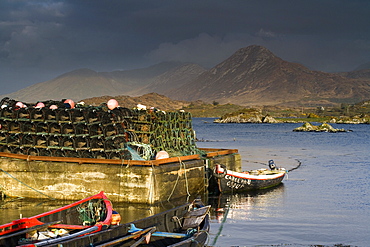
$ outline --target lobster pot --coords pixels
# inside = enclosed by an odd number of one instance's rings
[[[41,148],[47,148],[47,140],[48,136],[44,135],[35,135],[35,146]]]
[[[7,141],[8,135],[6,132],[0,132],[0,145],[7,145]]]
[[[90,139],[90,149],[93,151],[104,151],[105,145],[105,140],[103,138],[99,137],[95,137]]]
[[[17,116],[16,117],[18,121],[28,121],[30,118],[30,112],[31,110],[27,108],[21,108],[17,110],[16,113]]]
[[[22,146],[27,147],[32,147],[36,145],[36,136],[33,134],[24,134],[22,137],[21,144]]]
[[[85,136],[89,135],[89,129],[87,124],[85,123],[78,123],[74,126],[75,132],[75,134],[78,135],[87,135]]]
[[[70,123],[63,123],[61,127],[61,133],[64,135],[73,135],[75,132],[74,126]]]
[[[48,148],[59,148],[60,144],[61,146],[61,141],[62,137],[58,135],[49,135],[47,138],[47,144]]]
[[[7,106],[0,109],[0,150],[7,152],[13,152],[31,155],[50,156],[96,158],[121,159],[132,159],[128,146],[137,151],[141,158],[147,159],[154,156],[157,151],[166,150],[171,156],[188,155],[198,152],[194,140],[195,136],[192,129],[191,114],[186,112],[166,112],[159,111],[131,109],[120,107],[110,110],[105,104],[95,108],[91,106],[85,107],[67,108],[63,101],[43,101],[44,107],[31,107],[35,104],[25,103],[29,107],[24,107],[16,101],[5,97],[1,104]],[[53,105],[58,107],[51,109]],[[135,155],[135,159],[139,158]]]
[[[49,130],[47,123],[41,122],[40,122],[36,124],[36,133],[40,134],[44,134],[48,133],[48,128]]]
[[[117,133],[116,124],[106,124],[108,125],[104,126],[103,130],[103,134],[105,138],[110,137],[117,135]]]
[[[98,113],[96,109],[95,109],[88,111],[84,112],[84,116],[85,120],[88,124],[100,123],[100,121]]]
[[[83,123],[87,122],[85,120],[85,114],[86,114],[83,109],[75,109],[77,110],[70,111],[71,122],[72,121],[74,123]]]
[[[103,151],[93,151],[93,158],[100,159],[107,159],[109,157],[109,153],[108,155],[105,151],[101,150]]]
[[[111,159],[122,159],[122,157],[121,153],[116,151],[111,151],[113,152],[108,152],[108,156],[109,154],[108,158]]]
[[[74,140],[75,148],[78,150],[85,149],[89,149],[90,145],[89,142],[90,142],[89,138],[88,138],[84,136],[78,136],[73,138]]]
[[[0,132],[6,132],[8,131],[8,127],[9,121],[4,119],[0,119]]]
[[[9,135],[8,133],[6,144],[7,142],[8,146],[19,146],[21,143],[22,135],[18,133],[10,133]]]
[[[21,122],[21,132],[26,133],[36,133],[36,131],[37,127],[35,123],[31,122]]]
[[[77,150],[65,150],[65,157],[69,157],[78,158],[79,156],[79,154]]]
[[[82,158],[94,158],[94,153],[90,150],[78,150],[79,157]]]
[[[51,122],[53,121],[57,121],[57,114],[58,110],[56,109],[46,109],[44,113],[45,116],[44,117],[45,121]]]
[[[71,113],[70,115],[70,110],[66,109],[62,110],[58,110],[56,116],[56,120],[61,123],[66,122],[70,123],[72,122]]]
[[[8,127],[9,132],[14,133],[20,133],[21,131],[21,126],[20,122],[16,121],[11,121],[13,122],[9,122]]]
[[[124,137],[120,136],[116,136],[114,137],[105,139],[104,148],[107,151],[114,151],[124,149],[126,148],[126,141]]]
[[[38,156],[40,155],[39,149],[38,149],[34,147],[31,147],[27,149],[27,155]]]
[[[5,119],[11,119],[9,120],[16,119],[17,112],[12,109],[14,108],[10,107],[4,107],[1,111],[0,116]]]
[[[18,154],[27,154],[27,149],[22,147],[11,147],[11,153]]]
[[[6,145],[2,144],[0,147],[1,152],[8,153],[12,153],[12,151],[10,147],[5,144]]]
[[[103,125],[108,124],[114,122],[115,122],[115,120],[114,115],[107,111],[108,112],[104,111],[99,111],[99,113],[98,113],[100,121]]]
[[[74,138],[73,140],[73,138],[69,136],[65,136],[64,138],[63,136],[60,143],[63,149],[67,149],[71,150],[75,148]]]
[[[50,154],[48,155],[44,155],[47,156],[63,157],[66,157],[66,151],[62,149],[44,149],[43,152],[48,153],[49,153],[50,150]]]
[[[43,121],[41,122],[45,121],[45,110],[44,110],[41,108],[34,108],[30,110],[30,120],[33,121]]]
[[[49,123],[48,126],[48,133],[51,134],[61,134],[62,130],[61,129],[61,125],[58,123],[51,122],[53,123]]]
[[[88,128],[89,134],[91,138],[101,136],[103,135],[103,129],[100,123],[96,123],[98,124],[92,124],[88,126]]]

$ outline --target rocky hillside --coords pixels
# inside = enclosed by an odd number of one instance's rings
[[[201,74],[207,70],[196,64],[187,64],[182,66],[176,67],[160,75],[153,79],[153,82],[145,86],[138,89],[129,91],[128,94],[134,96],[142,95],[153,92],[155,93],[169,95],[167,96],[171,97],[171,89],[175,88],[180,87],[188,82],[193,80]]]
[[[306,106],[331,106],[340,103],[353,103],[370,99],[370,69],[343,73],[326,73],[318,71],[313,71],[299,64],[285,61],[275,55],[267,49],[261,46],[254,45],[240,49],[227,59],[210,70],[206,70],[198,65],[172,62],[158,64],[147,68],[126,71],[98,72],[87,69],[76,70],[62,75],[52,80],[36,84],[24,89],[8,95],[3,95],[11,98],[28,102],[35,102],[39,100],[70,98],[76,101],[83,99],[108,95],[114,97],[137,96],[153,92],[164,95],[172,99],[184,101],[194,101],[199,100],[209,103],[231,104],[247,106],[277,105],[305,107]]]
[[[149,109],[150,107],[154,107],[160,110],[169,111],[175,111],[183,108],[188,106],[192,103],[190,102],[173,100],[163,95],[160,95],[156,93],[152,93],[148,94],[136,97],[124,96],[123,95],[114,97],[112,96],[95,97],[84,99],[83,102],[88,105],[97,106],[108,101],[108,100],[112,98],[116,99],[121,107],[125,107],[131,109],[135,107],[139,104],[144,105]]]
[[[203,72],[202,68],[196,65],[192,65],[176,62],[169,62],[155,65],[147,68],[124,71],[102,72],[98,72],[88,69],[79,69],[64,74],[52,80],[36,84],[11,94],[4,95],[0,98],[7,96],[11,98],[28,102],[33,102],[51,99],[58,100],[64,98],[70,98],[76,101],[87,98],[108,95],[141,95],[150,91],[149,88],[147,90],[141,89],[153,83],[164,82],[169,81],[173,82],[182,84],[193,78]],[[158,90],[153,90],[153,92],[161,92],[163,88],[170,86],[167,82],[164,86],[158,86]],[[198,69],[189,70],[193,66]],[[141,94],[135,93],[136,89]],[[169,78],[177,78],[175,81]]]
[[[358,70],[349,72],[339,73],[339,75],[344,76],[349,78],[362,79],[366,79],[370,80],[370,69],[364,69],[362,70]]]
[[[356,79],[351,78],[341,75],[310,70],[302,65],[285,61],[276,56],[266,48],[254,45],[239,50],[230,57],[210,70],[203,73],[199,77],[177,89],[172,91],[173,98],[189,101],[199,99],[208,102],[213,101],[217,101],[221,103],[232,103],[242,105],[273,105],[282,104],[291,105],[301,103],[315,105],[330,105],[335,102],[346,101],[354,102],[370,98],[370,80],[366,78]]]

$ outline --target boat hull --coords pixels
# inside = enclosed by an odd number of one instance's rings
[[[247,173],[243,173],[230,171],[222,168],[218,169],[216,168],[212,173],[212,182],[209,187],[210,192],[214,194],[225,193],[241,192],[257,190],[265,189],[273,187],[279,185],[285,177],[286,171],[282,168],[275,171],[266,171],[265,169],[261,169],[260,172],[256,169],[255,174]]]
[[[9,223],[0,226],[0,247],[17,246],[22,244],[22,240],[25,240],[31,232],[41,231],[46,231],[47,228],[52,229],[52,228],[65,229],[76,234],[76,236],[93,233],[102,230],[106,229],[111,225],[113,209],[111,203],[102,191],[100,193],[57,209],[34,216],[13,221]],[[100,208],[99,212],[94,210],[94,214],[100,218],[92,219],[90,223],[84,212],[89,212],[89,208],[93,208],[91,207]],[[23,241],[23,244],[32,243],[32,241]],[[81,231],[86,231],[83,233],[79,232]]]
[[[147,229],[155,227],[155,231],[152,235],[149,242],[144,246],[204,246],[208,238],[210,225],[208,211],[210,206],[205,207],[206,213],[200,222],[192,229],[198,229],[194,235],[184,238],[180,238],[161,236],[156,236],[155,232],[167,233],[167,235],[174,234],[174,235],[179,234],[176,232],[181,232],[178,218],[179,220],[186,218],[186,214],[190,211],[194,204],[190,203],[163,212],[155,215],[131,222],[109,228],[109,229],[85,236],[84,236],[60,243],[64,247],[77,247],[100,246],[130,246],[137,243],[142,235],[131,237],[130,230],[133,224],[136,228]],[[117,241],[117,243],[113,245],[107,243]],[[46,245],[49,247],[53,246],[57,247],[59,245],[55,244],[56,245]],[[119,239],[127,239],[125,240],[118,243]]]

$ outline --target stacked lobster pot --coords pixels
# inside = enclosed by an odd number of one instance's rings
[[[157,152],[164,150],[173,156],[196,154],[198,150],[195,145],[190,113],[180,112],[173,112],[165,113],[161,111],[130,109],[118,106],[111,109],[104,103],[98,107],[78,105],[72,107],[66,100],[40,102],[34,106],[13,100],[5,97],[1,102],[0,117],[0,152],[4,152],[28,155],[41,156],[68,157],[135,160],[148,160],[154,157]]]

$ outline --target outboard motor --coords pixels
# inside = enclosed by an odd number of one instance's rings
[[[272,169],[272,171],[277,169],[277,168],[273,160],[269,160],[268,164],[269,162],[269,167],[271,171]]]

